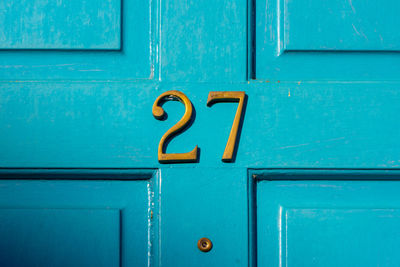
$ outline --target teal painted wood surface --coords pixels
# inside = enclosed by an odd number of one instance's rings
[[[315,82],[324,81],[398,81],[399,71],[398,35],[395,29],[400,23],[396,14],[398,1],[390,0],[384,2],[372,0],[364,1],[347,1],[343,0],[325,1],[301,0],[283,0],[281,1],[255,1],[253,11],[254,16],[250,23],[254,26],[250,27],[254,41],[250,47],[253,54],[252,68],[252,78],[262,81],[291,81],[296,82],[311,81]]]
[[[397,51],[399,50],[400,37],[396,32],[395,28],[400,22],[397,12],[400,4],[396,1],[347,1],[337,0],[329,1],[307,0],[300,1],[296,0],[285,0],[280,1],[281,9],[280,22],[283,27],[280,31],[283,33],[283,50],[288,51],[297,51],[301,50],[316,51]]]
[[[4,1],[0,3],[0,49],[109,49],[120,49],[121,29],[121,0],[81,1],[61,1],[39,0],[13,1]]]
[[[120,261],[120,230],[120,211],[116,209],[40,209],[34,208],[30,209],[4,208],[0,210],[0,233],[2,237],[0,243],[0,265],[5,266],[108,266],[118,266]],[[35,190],[34,186],[31,190]]]
[[[397,1],[314,1],[310,0],[266,1],[216,1],[212,2],[171,0],[161,1],[68,1],[70,8],[60,8],[48,13],[49,6],[65,1],[28,1],[37,7],[6,9],[0,16],[8,16],[0,46],[0,211],[0,231],[16,249],[0,251],[9,264],[20,265],[27,262],[40,265],[173,266],[279,266],[279,261],[296,266],[303,264],[318,266],[351,264],[355,266],[374,264],[397,266],[400,261],[394,248],[398,246],[398,198],[396,193],[400,164],[400,128],[398,124],[400,77],[396,7]],[[153,101],[167,90],[180,90],[188,96],[196,112],[190,127],[169,142],[167,153],[189,152],[197,144],[200,149],[199,162],[184,164],[159,164],[157,157],[157,147],[162,135],[183,116],[184,110],[182,103],[170,100],[163,106],[169,117],[163,121],[155,120],[152,113]],[[222,103],[209,108],[206,104],[209,91],[245,91],[248,99],[235,161],[229,164],[221,161],[238,103]],[[278,229],[279,207],[288,203],[288,254],[279,255]],[[205,254],[196,247],[200,237],[209,237],[214,248]],[[83,13],[89,16],[89,26],[64,23],[69,11],[71,21],[84,19]],[[41,21],[24,26],[29,19],[42,17],[26,10],[45,12]],[[254,187],[249,181],[254,173],[258,176],[260,186]],[[24,257],[18,257],[27,250],[32,251]],[[43,257],[45,250],[54,257]],[[64,252],[71,256],[63,262]],[[21,7],[24,2],[10,1]]]
[[[154,78],[154,70],[156,63],[156,36],[158,27],[157,12],[157,5],[151,1],[123,0],[87,0],[83,1],[73,0],[69,1],[31,0],[24,1],[3,1],[0,5],[0,21],[5,21],[1,23],[0,38],[0,80],[15,81],[50,80],[67,82],[79,80],[91,81],[96,80],[150,80]]]
[[[267,177],[260,174],[260,180],[253,182],[253,188],[250,192],[253,198],[252,214],[253,224],[253,241],[257,252],[252,255],[257,258],[258,266],[397,266],[399,259],[395,251],[399,244],[399,235],[398,226],[399,216],[398,181],[381,181],[387,176],[377,174],[374,181],[314,181],[262,180]],[[352,171],[342,171],[352,176]],[[326,175],[330,174],[330,170],[325,170]],[[368,171],[359,172],[368,175]],[[285,175],[280,177],[285,180]],[[296,179],[304,179],[303,176]]]
[[[0,243],[0,266],[135,266],[158,265],[158,255],[159,189],[158,173],[153,170],[109,170],[105,171],[97,170],[38,170],[1,171],[0,192],[0,232],[2,237]],[[36,173],[36,177],[27,177],[32,173]],[[72,180],[73,176],[80,180]]]
[[[157,147],[162,135],[182,117],[184,111],[182,103],[171,101],[164,105],[169,119],[161,122],[153,118],[151,111],[153,102],[160,93],[171,89],[182,90],[191,99],[196,110],[196,117],[192,127],[172,140],[168,147],[168,152],[188,152],[197,144],[201,150],[199,164],[172,165],[173,168],[192,167],[215,167],[228,169],[233,167],[276,168],[282,167],[301,168],[398,168],[400,163],[398,137],[400,133],[397,116],[400,111],[399,83],[395,82],[299,83],[284,82],[278,83],[241,83],[228,85],[215,83],[197,84],[160,83],[74,82],[67,85],[63,82],[37,82],[15,83],[2,82],[0,98],[2,130],[0,134],[1,139],[0,164],[4,167],[92,167],[103,168],[160,167],[157,158]],[[216,105],[211,108],[206,106],[207,96],[210,90],[247,90],[248,102],[235,164],[222,163],[221,159],[237,107],[237,103],[227,103]]]

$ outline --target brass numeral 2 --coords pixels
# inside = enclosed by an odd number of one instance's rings
[[[192,117],[193,107],[191,102],[186,95],[179,91],[171,90],[160,95],[155,101],[153,105],[152,112],[154,117],[159,120],[163,119],[165,115],[165,110],[160,106],[167,101],[179,101],[185,105],[185,112],[182,118],[162,136],[158,148],[158,159],[160,163],[196,162],[198,158],[198,148],[197,144],[192,151],[185,153],[165,153],[167,144],[173,137],[187,126]],[[245,92],[227,91],[223,92],[210,92],[207,101],[207,106],[211,106],[216,103],[221,102],[238,102],[238,106],[227,143],[222,157],[222,161],[227,162],[232,162],[234,156],[241,118],[243,113],[243,109],[245,98]]]
[[[172,100],[176,100],[184,104],[185,108],[185,112],[182,118],[162,136],[158,148],[158,159],[160,163],[185,162],[196,162],[198,153],[198,146],[196,145],[194,149],[187,153],[165,153],[166,148],[166,144],[177,134],[185,128],[191,120],[193,108],[191,102],[186,95],[181,92],[174,90],[168,91],[160,95],[155,101],[153,105],[152,112],[154,117],[159,120],[163,119],[165,115],[165,110],[159,105],[164,102]]]

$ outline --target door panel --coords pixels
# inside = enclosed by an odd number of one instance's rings
[[[49,0],[26,0],[22,1],[1,1],[0,6],[0,26],[0,80],[10,81],[33,80],[113,80],[154,79],[154,42],[156,17],[154,13],[157,7],[156,2],[145,0],[92,0],[88,1],[68,0],[55,1]]]
[[[121,0],[73,1],[62,1],[34,0],[22,1],[13,0],[0,3],[0,21],[2,21],[0,28],[0,49],[105,49],[120,50],[121,28]]]
[[[120,224],[120,210],[116,209],[53,209],[44,208],[40,209],[0,209],[0,236],[0,266],[118,266],[120,259]]]
[[[254,61],[253,79],[276,82],[277,81],[357,81],[398,80],[400,72],[399,37],[397,29],[400,22],[396,12],[399,7],[398,1],[390,0],[384,2],[375,0],[363,1],[352,1],[336,0],[332,1],[302,0],[291,0],[273,1],[268,0],[264,1],[255,1],[253,22],[254,26],[254,44],[251,49],[254,54]]]
[[[0,180],[0,233],[2,237],[0,241],[0,266],[145,266],[156,263],[158,254],[157,243],[153,241],[158,235],[158,204],[154,203],[154,199],[158,194],[156,177],[149,179],[149,171],[146,177],[140,176],[140,172],[130,172],[108,171],[102,172],[90,171],[74,172],[53,170],[52,172],[29,170],[25,172],[16,172],[2,173],[2,177],[13,178],[13,180]],[[30,178],[35,180],[14,180],[19,178]],[[82,180],[68,180],[73,178]]]
[[[397,251],[400,245],[400,235],[398,228],[400,221],[400,209],[372,208],[367,209],[351,208],[316,209],[300,208],[282,208],[282,230],[282,240],[286,240],[281,248],[285,251],[282,256],[283,261],[286,266],[393,266],[399,262]]]
[[[398,227],[400,220],[400,201],[398,197],[400,182],[396,181],[357,181],[351,180],[343,181],[321,180],[307,181],[307,175],[287,175],[283,170],[281,175],[272,174],[271,178],[279,180],[262,180],[268,176],[263,176],[255,182],[252,193],[255,201],[253,205],[254,213],[251,218],[256,219],[253,235],[253,242],[257,249],[257,260],[258,266],[396,266],[400,259],[397,252],[400,243]],[[325,171],[326,175],[310,172],[309,180],[318,177],[325,179],[344,179],[352,177],[363,179],[359,174],[349,175],[348,171],[339,178],[340,173],[332,173]],[[390,176],[376,174],[374,179],[398,178]],[[363,172],[368,175],[368,171]]]
[[[396,11],[400,8],[400,4],[396,1],[380,1],[376,0],[360,1],[351,1],[335,0],[331,1],[309,0],[282,0],[280,2],[283,7],[282,13],[283,29],[280,29],[283,34],[281,41],[284,51],[297,51],[301,50],[324,51],[369,51],[399,51],[400,45],[400,36],[396,28],[400,24],[400,19]]]

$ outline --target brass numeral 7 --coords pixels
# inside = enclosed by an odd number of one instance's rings
[[[236,139],[237,139],[240,122],[243,111],[244,102],[245,98],[245,92],[241,91],[217,91],[215,92],[210,92],[208,96],[207,102],[207,106],[211,106],[216,103],[221,102],[238,102],[238,106],[227,143],[222,157],[222,161],[227,162],[232,162],[236,146]]]

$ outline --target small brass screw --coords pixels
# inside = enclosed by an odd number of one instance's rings
[[[210,239],[204,237],[200,239],[199,238],[197,245],[200,251],[204,252],[208,252],[212,249],[213,245]]]

